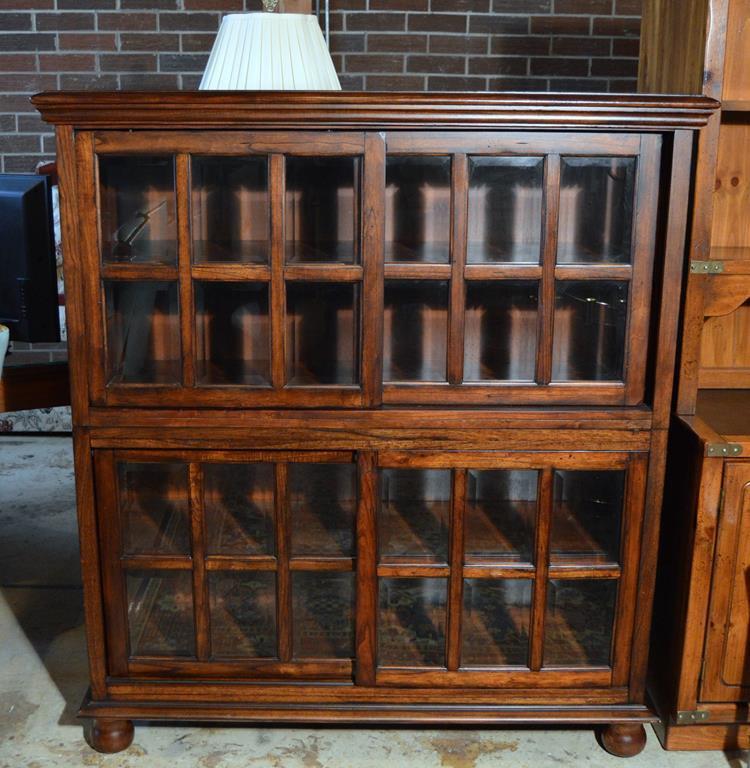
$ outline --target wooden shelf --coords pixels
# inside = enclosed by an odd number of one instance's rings
[[[730,99],[722,101],[722,113],[750,112],[750,100],[744,99]]]
[[[728,442],[750,442],[750,389],[699,389],[696,412],[697,416]]]

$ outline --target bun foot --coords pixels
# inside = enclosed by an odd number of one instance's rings
[[[619,723],[606,726],[601,733],[601,743],[605,750],[612,755],[625,758],[637,755],[644,749],[646,742],[646,733],[643,725],[639,723]]]
[[[132,721],[128,720],[118,720],[93,718],[84,727],[84,736],[88,744],[95,750],[101,753],[115,753],[127,749],[133,741],[134,729]]]

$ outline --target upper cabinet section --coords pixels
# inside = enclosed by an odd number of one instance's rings
[[[91,402],[102,405],[358,407],[385,404],[524,404],[637,405],[643,401],[647,361],[661,147],[660,134],[533,132],[161,132],[157,139],[142,132],[79,133],[79,183],[94,203],[80,214],[88,263],[95,267],[85,273],[88,306],[102,308],[91,316]]]

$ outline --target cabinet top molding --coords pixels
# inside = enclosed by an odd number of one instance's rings
[[[720,102],[702,96],[585,94],[581,93],[448,93],[301,92],[244,91],[220,92],[81,92],[67,91],[38,93],[30,100],[48,123],[78,128],[169,129],[197,128],[338,129],[446,129],[543,128],[657,130],[692,129],[704,126]]]

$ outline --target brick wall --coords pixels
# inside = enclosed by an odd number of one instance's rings
[[[641,0],[331,0],[331,51],[344,88],[374,90],[550,90],[634,91],[638,52]],[[197,87],[222,13],[259,9],[260,0],[0,0],[0,153],[2,172],[32,171],[38,161],[54,156],[54,138],[27,101],[30,94],[45,89],[189,89]]]

